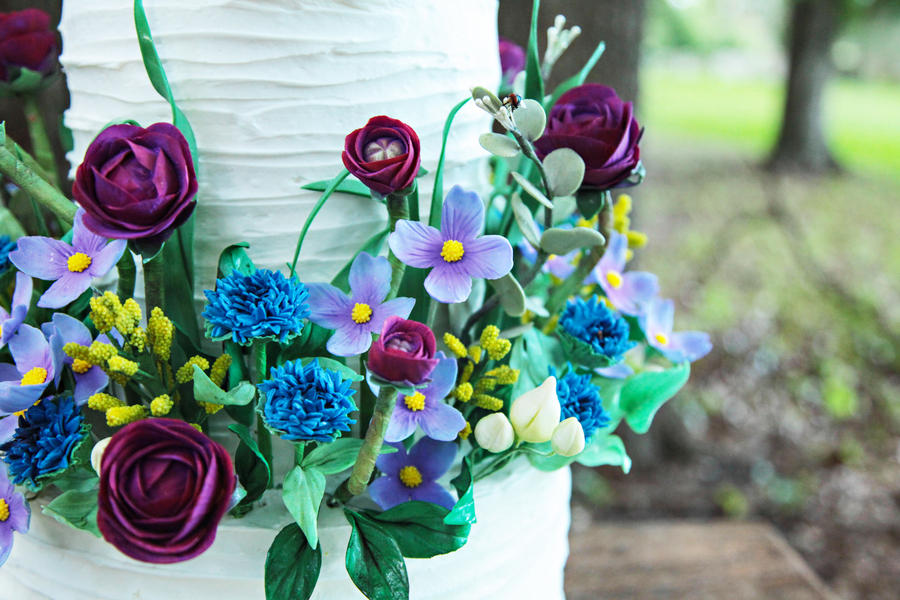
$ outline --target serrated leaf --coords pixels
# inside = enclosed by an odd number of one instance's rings
[[[382,513],[364,512],[365,516],[377,522],[397,543],[403,556],[407,558],[428,558],[452,552],[465,545],[471,528],[470,524],[456,525],[447,525],[444,520],[450,511],[441,506],[427,502],[409,501],[396,506]]]
[[[250,403],[256,396],[256,387],[247,381],[240,382],[229,391],[225,391],[215,384],[198,365],[194,364],[193,369],[194,374],[193,383],[194,399],[198,401],[226,406],[244,406]]]
[[[458,494],[458,500],[451,511],[444,517],[444,523],[448,525],[471,525],[477,523],[474,500],[474,484],[472,456],[470,452],[462,461],[460,474],[451,481]]]
[[[57,497],[47,505],[43,507],[43,512],[61,523],[80,530],[86,531],[97,537],[102,537],[97,525],[98,499],[98,490],[87,491],[69,490]]]
[[[548,183],[555,198],[573,195],[581,187],[585,171],[585,162],[578,153],[569,148],[558,148],[546,156],[543,161],[544,168],[547,176]]]
[[[546,114],[542,106],[538,101],[529,98],[522,101],[517,109],[513,110],[513,118],[517,127],[524,137],[530,141],[534,141],[541,137],[544,132],[546,124]]]
[[[396,542],[383,528],[352,511],[345,509],[345,515],[352,527],[345,560],[347,571],[357,588],[370,600],[409,600],[409,581],[404,559]]]
[[[547,208],[553,209],[553,204],[542,192],[522,175],[514,171],[512,175],[515,180],[523,189],[527,193]]]
[[[661,406],[678,392],[688,380],[690,373],[690,363],[686,363],[661,371],[644,371],[629,378],[619,394],[619,405],[629,426],[637,433],[643,434],[648,431],[653,418]]]
[[[371,196],[371,190],[356,178],[349,177],[338,184],[334,191],[370,198]],[[322,180],[304,185],[302,189],[322,192],[327,189],[333,180]]]
[[[488,281],[497,292],[502,307],[507,314],[513,317],[518,317],[522,315],[526,312],[526,299],[525,294],[520,284],[511,273],[507,273],[506,275],[498,279]]]
[[[312,596],[321,570],[322,558],[321,547],[311,548],[297,523],[290,523],[275,538],[267,554],[265,566],[265,586],[266,600],[307,600]]]
[[[525,238],[536,250],[540,250],[540,235],[531,213],[527,206],[523,203],[521,197],[518,193],[514,193],[510,201],[515,219],[520,231]]]
[[[570,229],[552,228],[544,231],[540,240],[541,248],[549,254],[564,255],[581,248],[599,246],[605,244],[605,238],[599,231],[585,227],[574,227]]]
[[[314,549],[318,546],[317,527],[317,518],[325,487],[325,475],[313,468],[305,468],[296,465],[284,478],[283,489],[283,498],[285,505],[305,535],[310,545]]]

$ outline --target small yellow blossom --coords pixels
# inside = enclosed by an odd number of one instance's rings
[[[115,397],[105,393],[98,393],[89,397],[88,402],[89,408],[104,412],[111,408],[125,406],[122,401]]]
[[[133,376],[137,373],[139,365],[135,362],[120,356],[114,356],[108,359],[108,367],[110,371],[124,374],[129,377]]]
[[[172,340],[174,333],[174,326],[159,307],[155,307],[152,311],[147,327],[147,338],[151,349],[160,361],[168,361],[170,357],[171,351]]]
[[[215,361],[210,372],[210,380],[216,385],[221,388],[223,384],[228,371],[232,363],[232,357],[228,354],[222,354]]]
[[[443,340],[445,344],[457,358],[465,358],[468,354],[466,348],[459,339],[448,332],[444,334]]]
[[[482,355],[482,346],[474,345],[469,347],[468,353],[473,362],[476,363],[480,362]]]
[[[466,420],[466,426],[458,433],[459,439],[466,440],[470,436],[472,432],[472,428],[470,423]]]
[[[501,410],[503,408],[504,404],[503,400],[497,398],[486,394],[480,394],[475,397],[475,401],[478,407],[488,410],[495,411]]]
[[[211,415],[216,413],[220,411],[224,407],[223,405],[198,401],[198,405],[199,405],[204,409],[206,413]]]
[[[151,412],[154,417],[161,417],[167,415],[171,410],[173,408],[174,404],[169,395],[165,394],[155,398],[150,405]]]
[[[147,341],[146,333],[142,327],[135,327],[132,332],[129,341],[131,348],[137,353],[142,353],[146,345]]]
[[[176,373],[176,380],[179,384],[188,382],[193,380],[194,375],[193,366],[197,365],[201,370],[205,371],[209,368],[209,364],[208,360],[200,356],[194,356],[187,361]]]
[[[141,405],[127,406],[112,407],[106,411],[107,424],[111,427],[116,427],[129,424],[143,419],[147,417],[147,409]]]
[[[460,380],[463,383],[467,382],[471,376],[474,370],[474,363],[469,361],[465,364]]]
[[[112,345],[103,343],[98,341],[94,341],[89,348],[88,361],[89,362],[94,365],[104,366],[109,359],[118,355],[116,348]]]
[[[493,341],[487,348],[489,357],[493,360],[500,360],[506,356],[511,349],[511,342],[507,339],[500,338]]]
[[[480,342],[482,347],[488,348],[492,342],[498,338],[500,332],[498,326],[490,325],[485,327],[480,337]]]
[[[460,384],[453,390],[452,394],[455,398],[462,402],[468,402],[471,398],[474,392],[473,387],[471,383],[465,382]]]

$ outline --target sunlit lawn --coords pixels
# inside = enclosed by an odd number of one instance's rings
[[[776,139],[783,100],[782,86],[777,81],[725,79],[714,74],[680,73],[649,68],[642,73],[642,123],[659,134],[700,141],[732,142],[762,158],[767,154]],[[841,79],[833,81],[828,90],[825,108],[826,134],[839,161],[853,170],[892,174],[900,179],[900,84]]]

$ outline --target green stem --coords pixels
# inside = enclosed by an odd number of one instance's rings
[[[396,223],[400,220],[409,220],[409,213],[408,200],[406,195],[395,194],[388,195],[386,199],[388,211],[390,231],[393,233],[396,228]],[[390,251],[388,258],[392,269],[391,288],[386,300],[390,300],[396,297],[400,287],[405,269],[405,265]]]
[[[294,462],[295,466],[300,466],[305,456],[305,451],[307,446],[307,442],[295,442],[294,445]]]
[[[31,203],[38,231],[42,237],[50,237],[49,230],[41,208],[35,200],[34,198],[30,198]]]
[[[365,437],[371,420],[373,416],[376,402],[376,397],[369,386],[363,381],[360,386],[360,416],[359,420],[360,426],[360,436]],[[365,376],[365,364],[368,358],[368,352],[360,355],[360,374]]]
[[[127,248],[117,264],[118,278],[117,295],[122,303],[128,299],[133,297],[136,279],[136,267],[134,257]]]
[[[149,261],[143,264],[143,273],[147,311],[148,316],[156,306],[165,311],[165,287],[164,283],[165,275],[165,266],[162,251]]]
[[[259,450],[270,467],[269,472],[269,480],[267,485],[268,489],[272,489],[274,485],[273,468],[273,452],[271,434],[266,427],[262,415],[257,414],[257,441]],[[255,368],[255,374],[254,384],[258,384],[265,380],[268,373],[267,366],[267,354],[266,350],[267,342],[263,340],[255,340],[253,344],[253,353]]]
[[[24,112],[31,140],[34,157],[39,165],[45,170],[51,184],[58,188],[59,182],[55,167],[55,159],[47,132],[37,101],[35,94],[27,94],[24,99]]]
[[[360,495],[365,491],[375,467],[376,460],[380,452],[395,404],[397,393],[396,389],[390,386],[383,386],[376,401],[374,413],[363,444],[350,477],[336,494],[338,501],[345,502],[353,496]]]
[[[38,175],[23,162],[14,151],[9,150],[5,141],[4,145],[0,150],[0,172],[18,187],[27,193],[36,201],[50,210],[68,225],[73,223],[77,208],[74,204],[52,185]]]

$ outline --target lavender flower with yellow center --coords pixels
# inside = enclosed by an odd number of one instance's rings
[[[46,237],[35,236],[19,238],[18,249],[10,253],[9,259],[19,270],[38,279],[55,281],[39,300],[37,306],[47,308],[61,308],[72,302],[90,287],[93,278],[105,276],[119,260],[126,249],[126,240],[116,240],[108,243],[107,238],[94,234],[83,225],[84,210],[79,208],[74,221],[72,244]]]
[[[61,360],[70,366],[73,372],[75,381],[74,398],[75,404],[80,406],[86,403],[89,397],[105,389],[109,382],[109,377],[100,367],[83,358],[74,358],[64,353]],[[90,347],[94,342],[88,329],[82,322],[68,315],[61,313],[55,313],[51,323],[45,323],[42,327],[52,347],[61,349],[68,344],[73,343],[83,347]],[[105,344],[109,344],[111,340],[104,334],[100,334],[96,341]]]
[[[444,199],[441,230],[415,221],[402,220],[397,222],[395,231],[389,238],[390,249],[404,264],[417,268],[432,269],[424,283],[425,289],[434,299],[444,303],[456,303],[466,301],[472,289],[472,278],[498,279],[511,271],[513,263],[512,248],[506,237],[492,235],[481,235],[484,226],[485,214],[484,204],[477,193],[465,191],[461,186],[454,186]]]
[[[17,334],[9,342],[9,348],[15,364],[0,363],[0,417],[24,411],[39,401],[48,385],[58,379],[61,347],[51,351],[51,346],[40,331],[28,325],[21,325]]]
[[[465,426],[465,419],[458,410],[442,402],[449,394],[455,385],[457,374],[457,360],[445,357],[441,351],[435,355],[440,361],[431,374],[432,380],[428,386],[418,390],[411,396],[399,395],[385,437],[386,442],[398,442],[404,440],[415,432],[419,425],[428,437],[441,441],[453,441]]]
[[[15,334],[27,315],[31,302],[33,287],[33,281],[29,276],[21,272],[16,272],[16,286],[13,294],[10,312],[7,312],[4,308],[0,307],[0,347],[6,344],[13,335]]]
[[[391,316],[408,317],[415,303],[413,298],[396,298],[385,302],[391,283],[391,266],[385,257],[374,257],[362,251],[353,261],[349,275],[351,294],[347,295],[334,286],[324,283],[307,283],[310,309],[309,320],[318,325],[336,331],[327,342],[327,351],[339,356],[353,356],[367,351],[372,344],[372,334],[380,334],[386,319]]]
[[[643,306],[656,296],[659,289],[657,276],[648,272],[624,272],[628,249],[628,239],[626,235],[613,231],[610,235],[608,248],[586,281],[590,283],[598,283],[614,307],[624,314],[635,316],[639,315]]]
[[[647,306],[644,314],[640,317],[639,322],[650,345],[658,350],[674,363],[691,362],[703,357],[711,351],[712,347],[709,334],[697,331],[673,332],[674,310],[674,304],[672,300],[656,298]]]
[[[436,481],[450,468],[456,455],[457,445],[452,442],[441,442],[425,436],[415,444],[408,453],[402,443],[387,443],[397,449],[396,453],[379,455],[375,465],[384,474],[369,486],[371,497],[382,509],[387,510],[406,501],[419,501],[430,502],[451,509],[455,503],[453,496]]]
[[[21,534],[28,533],[31,515],[28,503],[24,499],[23,495],[16,492],[13,484],[9,481],[6,470],[6,465],[0,462],[0,567],[4,564],[10,553],[13,543],[13,531]]]

